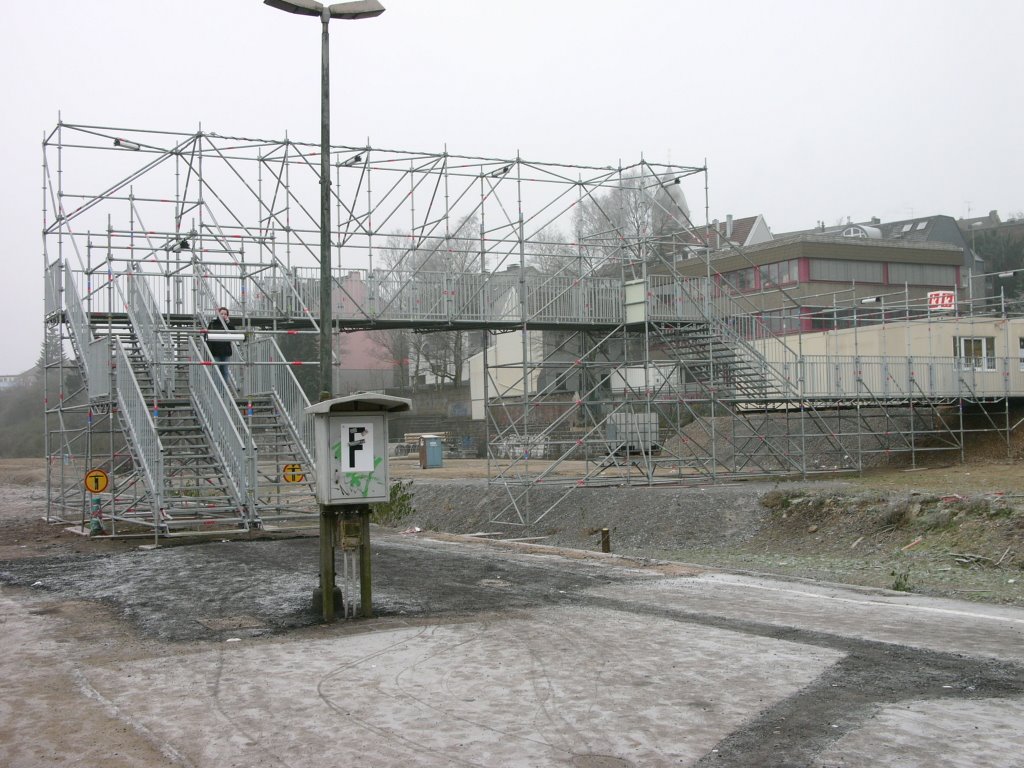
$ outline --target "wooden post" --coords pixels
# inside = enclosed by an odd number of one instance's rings
[[[338,516],[336,510],[326,506],[320,506],[320,585],[321,611],[324,622],[333,622],[335,618],[335,534]]]
[[[610,528],[601,528],[601,551],[604,553],[610,553],[611,550],[610,545]]]

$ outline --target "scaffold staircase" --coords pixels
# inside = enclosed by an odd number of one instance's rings
[[[94,502],[119,534],[141,526],[161,535],[240,528],[263,528],[268,519],[280,527],[303,523],[317,511],[313,494],[314,474],[310,453],[305,444],[301,413],[308,404],[275,344],[257,340],[245,345],[239,359],[244,363],[248,351],[274,350],[279,369],[251,376],[233,375],[230,383],[223,381],[207,350],[198,322],[177,318],[174,327],[156,309],[156,304],[142,276],[127,274],[124,289],[118,288],[124,312],[90,313],[80,298],[70,271],[64,270],[63,313],[83,379],[87,382],[92,412],[109,413],[119,440],[106,462],[94,457],[112,477],[111,488]],[[81,492],[71,489],[64,494],[63,507],[69,508]]]
[[[771,389],[766,377],[767,366],[714,331],[711,323],[662,324],[655,331],[654,336],[658,341],[659,351],[670,354],[677,361],[685,375],[687,381],[696,383],[708,391],[716,393],[720,399],[731,401],[763,401]]]

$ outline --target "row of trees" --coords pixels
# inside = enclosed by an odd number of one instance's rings
[[[46,394],[51,398],[63,397],[69,400],[73,395],[83,399],[81,378],[73,361],[69,360],[63,351],[59,330],[51,326],[47,326],[44,340],[36,363],[17,385],[0,391],[0,458],[40,457],[44,455],[44,402]],[[83,418],[70,415],[67,426],[74,426],[73,422]]]
[[[1013,271],[1024,269],[1024,234],[1016,234],[1011,230],[996,229],[980,232],[972,237],[974,251],[985,260],[985,271],[990,273],[1013,272],[1011,277],[996,279],[995,288],[997,293],[1001,287],[1006,298],[1017,303],[1024,301],[1024,271],[1018,273]],[[1018,220],[1024,220],[1024,213],[1016,215]]]

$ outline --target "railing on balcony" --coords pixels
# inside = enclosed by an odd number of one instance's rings
[[[524,321],[536,324],[614,324],[623,318],[622,286],[620,280],[610,277],[555,275],[513,269],[494,273],[348,269],[335,271],[332,288],[333,318],[357,325],[381,321],[399,323],[473,323],[515,324]],[[219,306],[228,306],[233,315],[288,320],[305,319],[315,325],[320,315],[320,269],[313,267],[288,268],[276,263],[251,266],[209,265],[195,261],[190,272],[173,276],[144,272],[145,264],[110,274],[139,315],[140,326],[154,325],[149,321],[160,314],[190,314],[209,320]],[[120,312],[124,307],[113,306],[105,293],[93,292],[91,309],[95,312]],[[151,330],[142,342],[148,355],[159,346]],[[71,275],[84,289],[90,277],[80,272]],[[164,283],[175,280],[173,300]]]
[[[874,399],[905,401],[923,398],[936,399],[965,397],[1002,398],[1024,387],[1024,375],[1017,358],[985,358],[965,364],[964,360],[935,356],[906,357],[805,355],[799,358],[798,364],[789,370],[789,375],[801,381],[801,398],[809,401],[843,399],[866,401]]]

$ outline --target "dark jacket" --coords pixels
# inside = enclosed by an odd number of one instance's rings
[[[218,341],[210,340],[208,335],[206,342],[212,356],[217,357],[232,357],[232,346],[230,341]],[[234,326],[230,317],[225,324],[219,315],[211,320],[208,326],[208,331],[217,332],[221,332],[234,330]]]

